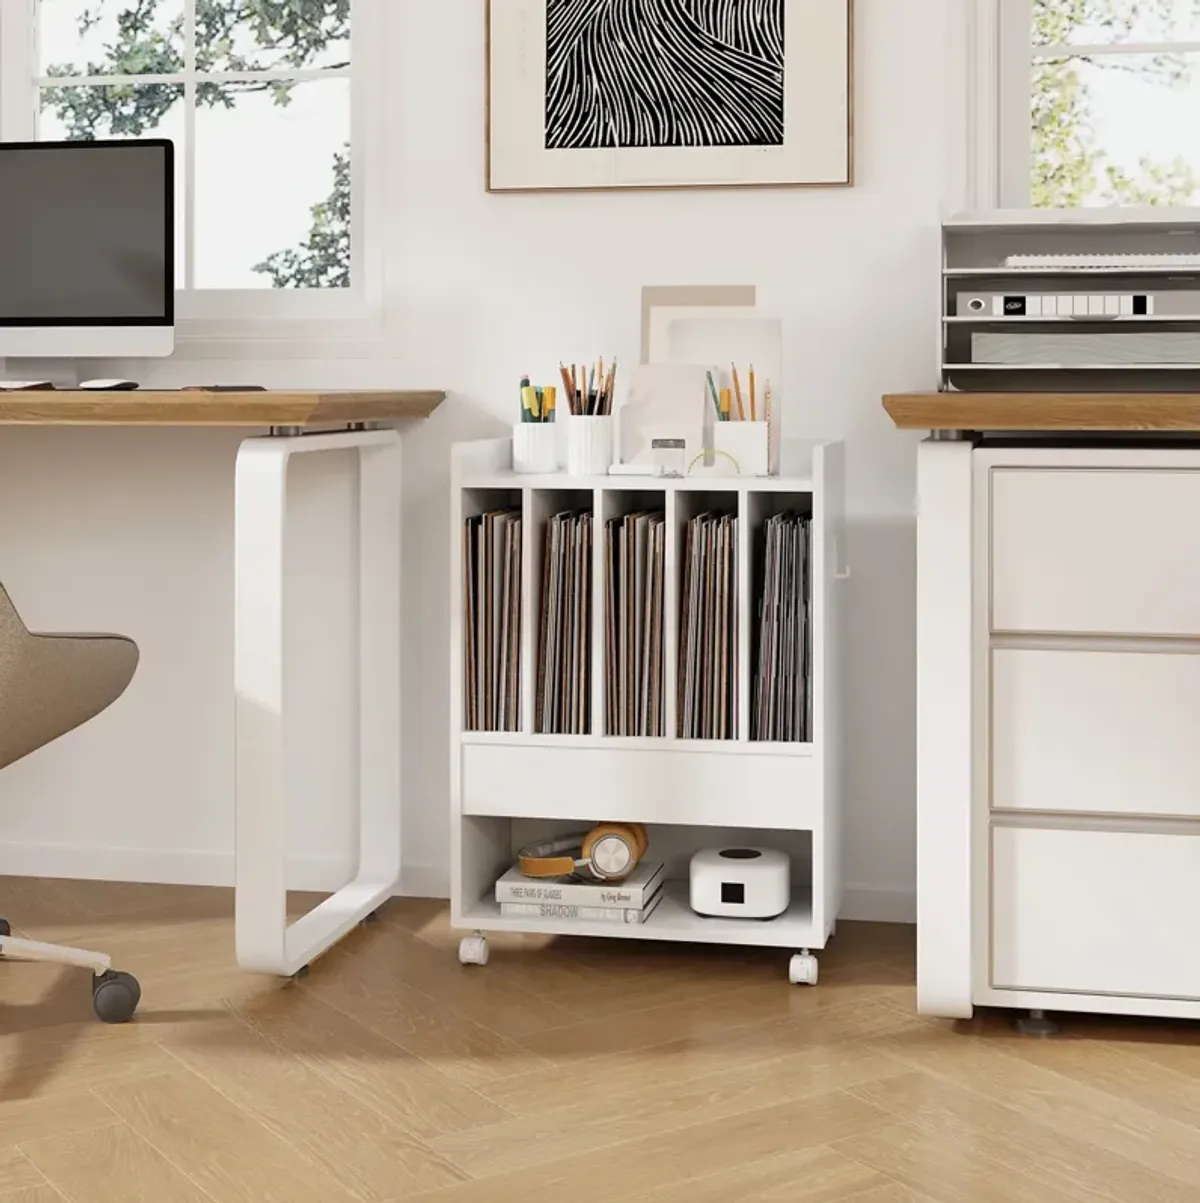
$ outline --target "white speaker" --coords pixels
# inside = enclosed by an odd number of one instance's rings
[[[786,854],[775,849],[741,847],[701,850],[690,861],[690,906],[699,915],[719,917],[769,919],[784,914],[790,903],[790,861]]]

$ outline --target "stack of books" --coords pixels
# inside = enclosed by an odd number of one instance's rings
[[[502,917],[563,920],[585,923],[605,922],[639,924],[646,921],[662,900],[665,869],[662,863],[641,862],[627,879],[618,883],[606,883],[581,874],[551,878],[529,878],[515,865],[496,882],[495,893]]]

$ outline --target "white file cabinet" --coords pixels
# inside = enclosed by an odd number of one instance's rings
[[[977,1005],[1200,1018],[1200,658],[1200,450],[928,440],[920,448],[918,546],[918,656],[919,1008],[926,1014],[965,1018]]]

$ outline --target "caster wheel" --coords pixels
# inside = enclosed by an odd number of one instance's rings
[[[9,936],[13,933],[11,927],[7,920],[0,919],[0,937]]]
[[[294,983],[300,981],[308,976],[310,967],[307,965],[303,965],[291,976],[290,980]]]
[[[466,966],[472,964],[482,966],[486,965],[488,961],[488,944],[486,936],[478,933],[461,939],[459,947],[459,961]]]
[[[367,914],[362,921],[363,925],[368,925],[376,923],[379,921],[381,913],[381,908]]]
[[[107,1024],[125,1023],[133,1017],[141,997],[141,990],[137,979],[125,972],[109,970],[95,977],[93,988],[93,1005],[97,1017]]]
[[[791,984],[816,986],[818,980],[818,963],[816,957],[806,952],[793,955],[789,963],[789,980]]]
[[[1042,1039],[1049,1038],[1059,1033],[1059,1025],[1047,1016],[1042,1010],[1035,1009],[1030,1011],[1027,1017],[1018,1017],[1015,1022],[1015,1026],[1018,1032],[1025,1036]]]

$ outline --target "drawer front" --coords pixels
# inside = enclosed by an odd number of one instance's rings
[[[653,824],[815,830],[822,816],[821,778],[814,758],[809,756],[645,748],[597,748],[488,744],[462,745],[462,813],[470,815],[639,821]]]
[[[1198,999],[1200,990],[1200,835],[1187,835],[995,827],[992,832],[992,985],[999,988]]]
[[[991,475],[991,624],[994,631],[1167,636],[1200,636],[1200,472],[1184,470],[1075,470],[995,469]]]
[[[991,806],[1003,810],[1058,811],[1147,816],[1200,816],[1200,654],[1086,650],[998,649],[992,653]]]

